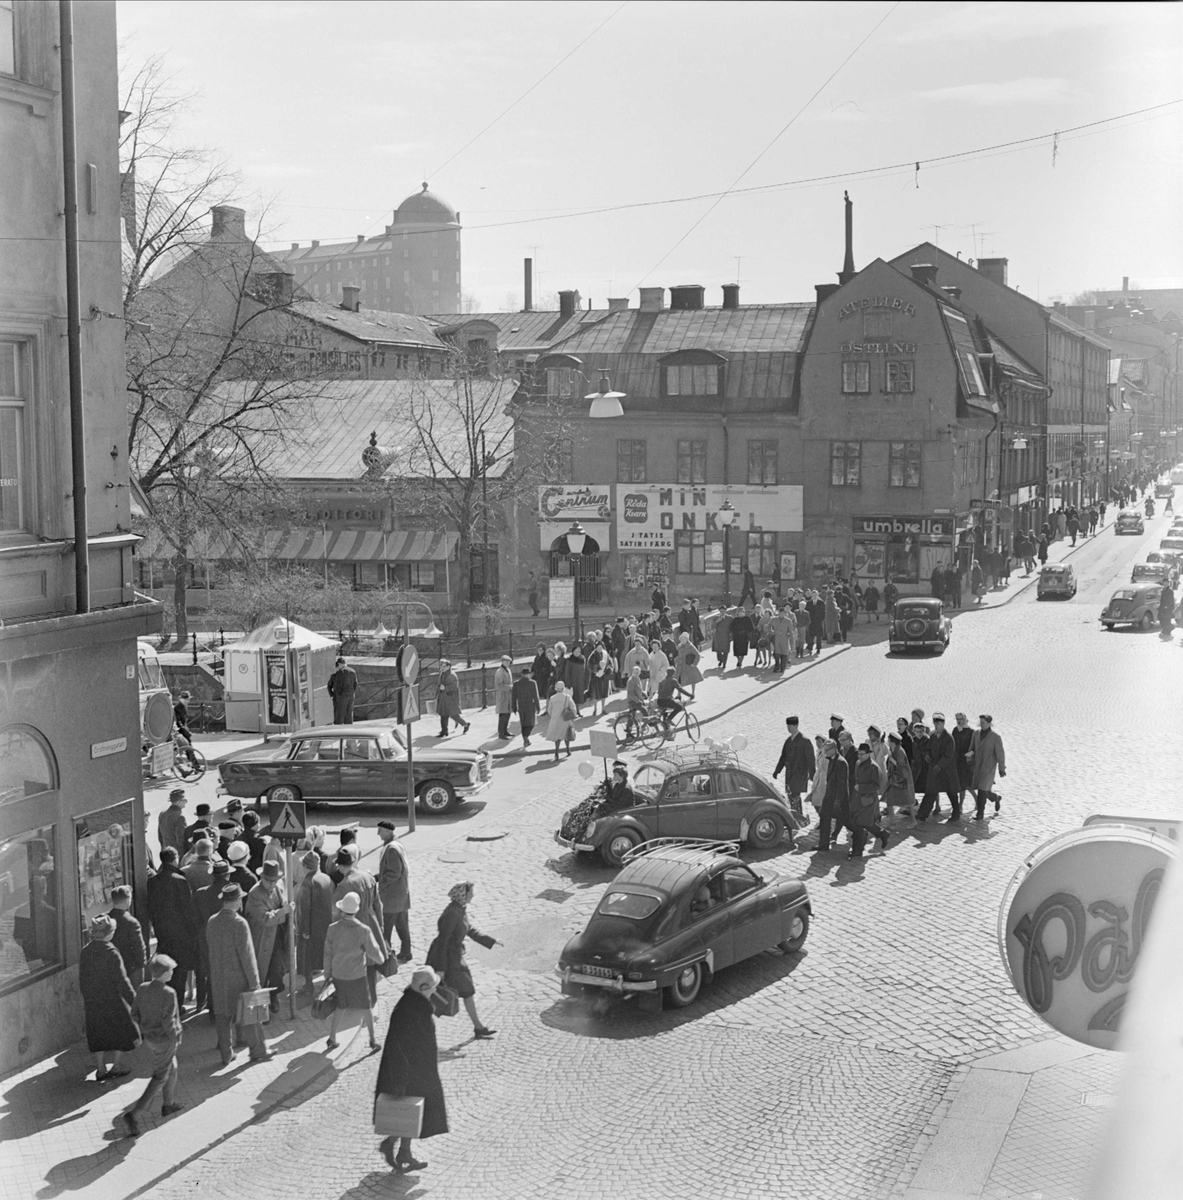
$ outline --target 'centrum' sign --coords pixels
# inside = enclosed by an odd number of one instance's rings
[[[539,487],[539,516],[551,520],[567,518],[607,520],[610,515],[610,484],[598,485],[552,485]]]
[[[1121,1017],[1165,871],[1177,854],[1176,844],[1152,832],[1130,826],[1096,825],[1064,834],[1043,845],[1030,856],[1011,881],[1000,910],[999,945],[1013,985],[1030,1008],[1056,1030],[1082,1043],[1105,1049],[1115,1048]]]

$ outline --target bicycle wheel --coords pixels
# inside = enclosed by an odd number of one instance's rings
[[[195,749],[180,750],[175,758],[173,769],[177,777],[185,781],[191,781],[195,782],[203,777],[207,769],[207,764],[203,755]]]
[[[664,740],[664,730],[660,721],[650,717],[639,721],[637,739],[644,748],[652,750],[661,745]]]
[[[697,743],[700,735],[700,723],[696,717],[687,710],[684,714],[683,724],[684,730],[689,740],[693,743]]]
[[[626,745],[636,738],[636,728],[630,731],[627,714],[622,713],[615,718],[612,728],[618,745]]]

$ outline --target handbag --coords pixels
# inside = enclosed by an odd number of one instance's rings
[[[337,996],[334,989],[330,986],[315,999],[311,1007],[311,1014],[314,1020],[327,1021],[338,1006]]]
[[[398,1097],[385,1093],[380,1093],[375,1097],[374,1114],[374,1132],[379,1135],[394,1137],[419,1138],[422,1126],[425,1102],[423,1097],[413,1096]]]
[[[391,952],[388,956],[385,961],[378,965],[378,971],[384,978],[390,978],[398,973],[398,963],[395,954]]]
[[[245,991],[239,995],[236,1017],[236,1024],[240,1026],[267,1024],[270,1020],[270,989],[264,988]]]
[[[438,1017],[444,1016],[449,1017],[458,1015],[460,1008],[460,999],[457,992],[445,984],[441,982],[432,994],[430,999],[434,1013]]]

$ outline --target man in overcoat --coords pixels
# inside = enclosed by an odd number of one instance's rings
[[[463,727],[466,734],[471,726],[462,716],[461,694],[459,681],[449,660],[443,660],[440,665],[440,671],[437,690],[436,710],[440,721],[440,737],[448,736],[449,728],[448,724],[451,719]]]
[[[304,875],[296,893],[297,949],[297,968],[305,980],[304,993],[312,994],[314,975],[324,967],[324,945],[328,928],[333,919],[333,885],[328,875],[321,870],[321,861],[315,850],[308,850],[300,860]]]
[[[798,716],[786,717],[787,736],[783,744],[781,753],[773,773],[774,780],[783,769],[785,773],[785,789],[792,809],[798,816],[802,814],[801,797],[808,789],[810,779],[814,776],[816,768],[814,749],[811,740],[800,733]]]
[[[239,998],[243,992],[257,990],[260,986],[259,975],[249,924],[241,915],[242,891],[236,884],[229,884],[221,892],[222,907],[207,923],[205,933],[209,951],[211,1002],[217,1033],[217,1040],[223,1066],[227,1066],[234,1057],[232,1026],[236,1021]],[[251,1061],[265,1061],[271,1058],[258,1025],[249,1025],[239,1031],[248,1044]]]
[[[257,964],[264,979],[262,986],[274,989],[270,996],[270,1006],[273,1012],[278,1010],[280,993],[283,989],[287,948],[286,925],[294,906],[286,901],[278,862],[264,862],[260,879],[246,896],[245,914],[250,930]]]
[[[137,988],[143,981],[146,958],[146,945],[141,924],[129,911],[132,897],[131,888],[124,883],[111,888],[112,908],[108,914],[115,924],[112,942],[123,962],[125,970],[133,988]]]
[[[388,944],[393,931],[398,933],[400,943],[397,958],[398,962],[409,962],[412,956],[409,923],[410,894],[409,889],[409,865],[405,851],[397,836],[393,821],[383,819],[378,822],[378,834],[384,846],[378,864],[378,890],[383,912],[383,933]]]
[[[213,1017],[210,1000],[208,943],[205,934],[205,928],[210,918],[221,909],[221,892],[230,882],[230,864],[221,858],[213,862],[211,881],[194,893],[194,902],[198,923],[198,960],[195,1011],[209,1008],[211,1022]]]
[[[345,657],[337,657],[335,664],[335,670],[328,680],[328,691],[333,703],[333,720],[335,724],[353,724],[353,711],[354,699],[357,688],[357,674],[347,663]]]
[[[984,820],[986,800],[993,800],[996,814],[1000,809],[1001,796],[993,790],[995,785],[995,774],[1003,778],[1006,774],[1005,753],[1001,737],[992,728],[992,715],[982,714],[979,718],[979,730],[974,733],[968,755],[972,769],[972,785],[975,795],[975,820]]]
[[[177,865],[178,853],[174,847],[168,846],[161,850],[159,871],[147,883],[148,915],[157,938],[157,953],[166,954],[178,963],[169,984],[177,993],[179,1015],[184,1015],[184,1002],[189,973],[198,965],[197,937],[198,925],[192,890],[188,881]]]
[[[536,725],[541,703],[538,686],[533,677],[531,667],[523,667],[518,678],[513,685],[511,697],[511,706],[513,711],[519,718],[524,749],[529,747],[531,734]]]
[[[822,749],[827,761],[826,788],[819,814],[820,818],[818,851],[827,852],[831,847],[831,829],[834,824],[839,831],[847,818],[849,799],[849,767],[844,757],[840,754],[837,742],[828,739]]]
[[[187,800],[185,790],[179,787],[171,790],[169,796],[169,807],[162,811],[158,819],[158,839],[161,849],[170,846],[177,850],[178,856],[186,851],[186,826],[183,810]]]
[[[946,823],[952,824],[959,823],[961,819],[960,790],[956,759],[956,748],[952,735],[946,730],[944,714],[934,713],[932,717],[934,729],[927,742],[927,770],[922,801],[917,818],[918,822],[925,822],[938,800],[938,794],[943,791],[950,801],[952,812]]]
[[[510,737],[509,724],[513,710],[512,705],[513,684],[512,659],[507,655],[503,655],[494,676],[494,692],[495,710],[498,720],[498,740],[508,741]]]

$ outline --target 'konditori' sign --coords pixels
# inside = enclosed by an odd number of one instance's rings
[[[731,527],[733,531],[762,530],[772,532],[795,532],[803,529],[803,488],[799,485],[757,486],[729,485],[617,485],[616,506],[617,549],[659,551],[674,549],[676,531],[721,532],[717,514],[725,499],[729,500],[735,512]]]
[[[1177,855],[1176,844],[1151,831],[1130,826],[1096,825],[1062,835],[1036,849],[1015,875],[1002,902],[999,924],[999,946],[1013,985],[1030,1008],[1056,1030],[1087,1045],[1115,1049],[1121,1016],[1164,874]]]

